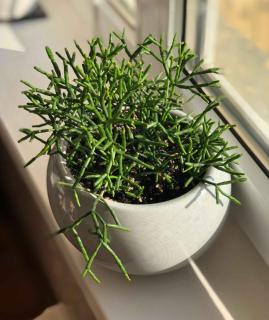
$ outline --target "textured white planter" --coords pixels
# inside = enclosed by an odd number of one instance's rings
[[[217,205],[214,194],[214,187],[201,183],[183,196],[165,202],[154,204],[124,204],[110,200],[106,201],[116,212],[123,226],[129,227],[130,232],[126,232],[117,230],[112,232],[112,246],[121,258],[130,274],[154,274],[164,272],[178,268],[186,263],[188,258],[201,254],[218,232],[226,216],[229,200],[223,197],[222,204]],[[52,210],[60,228],[66,226],[86,212],[92,205],[93,199],[89,194],[83,191],[79,193],[81,201],[81,207],[77,209],[71,188],[59,186],[58,181],[73,182],[72,177],[62,157],[58,155],[52,155],[49,162],[47,180],[49,198]],[[91,252],[96,245],[94,237],[88,233],[90,225],[83,224],[79,232],[84,244]],[[207,174],[208,179],[216,182],[230,179],[230,174],[211,168]],[[96,261],[109,269],[118,270],[112,258],[106,252],[102,252]],[[98,208],[107,220],[109,215],[103,206],[99,204]],[[224,185],[224,191],[230,194],[231,185]],[[74,239],[70,235],[69,240],[76,246]]]

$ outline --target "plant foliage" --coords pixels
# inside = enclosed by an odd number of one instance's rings
[[[52,70],[45,71],[37,67],[34,68],[50,81],[46,89],[38,88],[26,81],[22,81],[28,88],[24,93],[30,102],[20,107],[40,117],[43,122],[26,129],[21,129],[25,136],[19,141],[36,139],[44,145],[40,152],[25,165],[28,165],[41,156],[55,152],[63,157],[75,178],[71,188],[79,205],[78,189],[87,189],[95,198],[94,207],[77,221],[59,232],[72,232],[86,261],[84,276],[88,273],[98,282],[98,279],[92,270],[93,261],[101,248],[105,249],[112,255],[122,271],[128,279],[128,274],[119,258],[110,246],[109,233],[110,228],[123,229],[114,212],[109,208],[115,223],[110,225],[95,211],[99,201],[106,204],[105,197],[132,203],[150,203],[160,199],[179,196],[201,181],[215,185],[217,203],[221,194],[238,203],[236,198],[224,193],[221,187],[224,184],[244,181],[244,174],[236,170],[234,166],[240,155],[230,151],[236,147],[229,145],[221,135],[232,126],[213,122],[206,114],[219,105],[218,101],[213,101],[200,89],[218,85],[218,81],[206,82],[192,82],[197,76],[218,72],[218,68],[202,69],[202,61],[195,63],[196,57],[185,44],[177,41],[176,37],[168,48],[163,45],[163,40],[148,36],[132,53],[126,43],[124,35],[111,34],[107,46],[103,45],[101,39],[97,37],[89,42],[89,52],[84,52],[75,41],[76,47],[83,61],[81,65],[76,62],[76,53],[71,53],[65,48],[65,54],[55,53],[46,46],[46,51],[52,65]],[[193,117],[186,115],[175,116],[173,110],[182,110],[184,102],[184,89],[208,103],[205,109]],[[91,254],[87,252],[77,231],[78,226],[86,219],[92,219],[98,243],[95,251]],[[210,166],[231,174],[231,180],[216,184],[204,179],[205,173]],[[162,67],[162,73],[154,77],[148,75],[152,65],[143,62],[147,54]],[[193,61],[193,67],[187,72],[185,66]]]

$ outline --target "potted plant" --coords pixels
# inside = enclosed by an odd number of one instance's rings
[[[226,124],[216,123],[208,117],[208,112],[219,105],[217,100],[212,101],[200,88],[218,85],[218,81],[193,84],[192,80],[201,74],[218,72],[218,68],[202,69],[200,60],[187,72],[185,66],[197,58],[185,44],[174,39],[170,47],[164,47],[163,40],[148,36],[133,53],[128,47],[124,35],[112,33],[106,47],[98,37],[89,42],[89,52],[84,52],[75,41],[76,47],[82,59],[82,64],[75,63],[76,55],[65,49],[65,56],[46,47],[46,51],[53,68],[48,72],[36,67],[34,68],[48,79],[48,87],[44,89],[37,88],[26,81],[22,81],[28,88],[24,93],[29,101],[20,107],[40,117],[41,123],[20,131],[25,134],[20,141],[37,139],[45,146],[26,166],[43,155],[49,155],[48,178],[48,193],[53,213],[61,228],[57,233],[65,233],[81,252],[86,263],[83,275],[90,275],[99,282],[94,270],[94,260],[112,269],[118,268],[129,280],[129,274],[154,274],[178,268],[191,256],[201,253],[219,229],[225,217],[230,200],[239,203],[231,194],[231,184],[245,180],[244,174],[236,169],[236,162],[239,156],[222,136],[231,126]],[[184,103],[184,90],[207,102],[207,106],[195,115],[189,115],[182,112]],[[144,55],[148,55],[161,65],[163,72],[155,76],[149,76],[150,64],[144,64]]]

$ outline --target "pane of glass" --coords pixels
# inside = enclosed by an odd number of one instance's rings
[[[216,27],[215,42],[213,46],[214,56],[213,61],[214,65],[221,67],[225,77],[260,116],[264,120],[269,124],[269,34],[269,0],[219,0],[218,5],[214,11],[217,16],[210,21],[215,21],[216,26],[211,27]],[[210,32],[210,26],[205,32]],[[210,14],[210,5],[209,7],[209,16]]]

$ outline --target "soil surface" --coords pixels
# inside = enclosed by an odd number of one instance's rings
[[[197,180],[186,188],[184,185],[189,176],[178,171],[173,172],[166,172],[178,183],[171,186],[167,181],[163,180],[156,183],[154,175],[146,175],[140,178],[140,180],[136,180],[144,189],[142,196],[138,199],[133,198],[121,191],[116,193],[113,198],[109,193],[104,193],[104,197],[123,203],[136,204],[149,204],[158,203],[170,200],[178,197],[188,192],[200,182]],[[82,181],[81,182],[84,187],[91,190],[94,187],[87,181]]]
[[[156,178],[151,175],[143,177],[143,180],[139,181],[139,184],[144,187],[144,191],[141,197],[140,202],[139,200],[128,197],[125,193],[121,192],[115,194],[113,200],[124,203],[143,204],[147,204],[158,203],[170,200],[178,197],[186,193],[191,190],[195,186],[191,185],[187,188],[184,189],[185,177],[180,174],[176,173],[170,174],[174,176],[178,183],[173,189],[168,183],[164,181],[156,183],[154,179]]]

